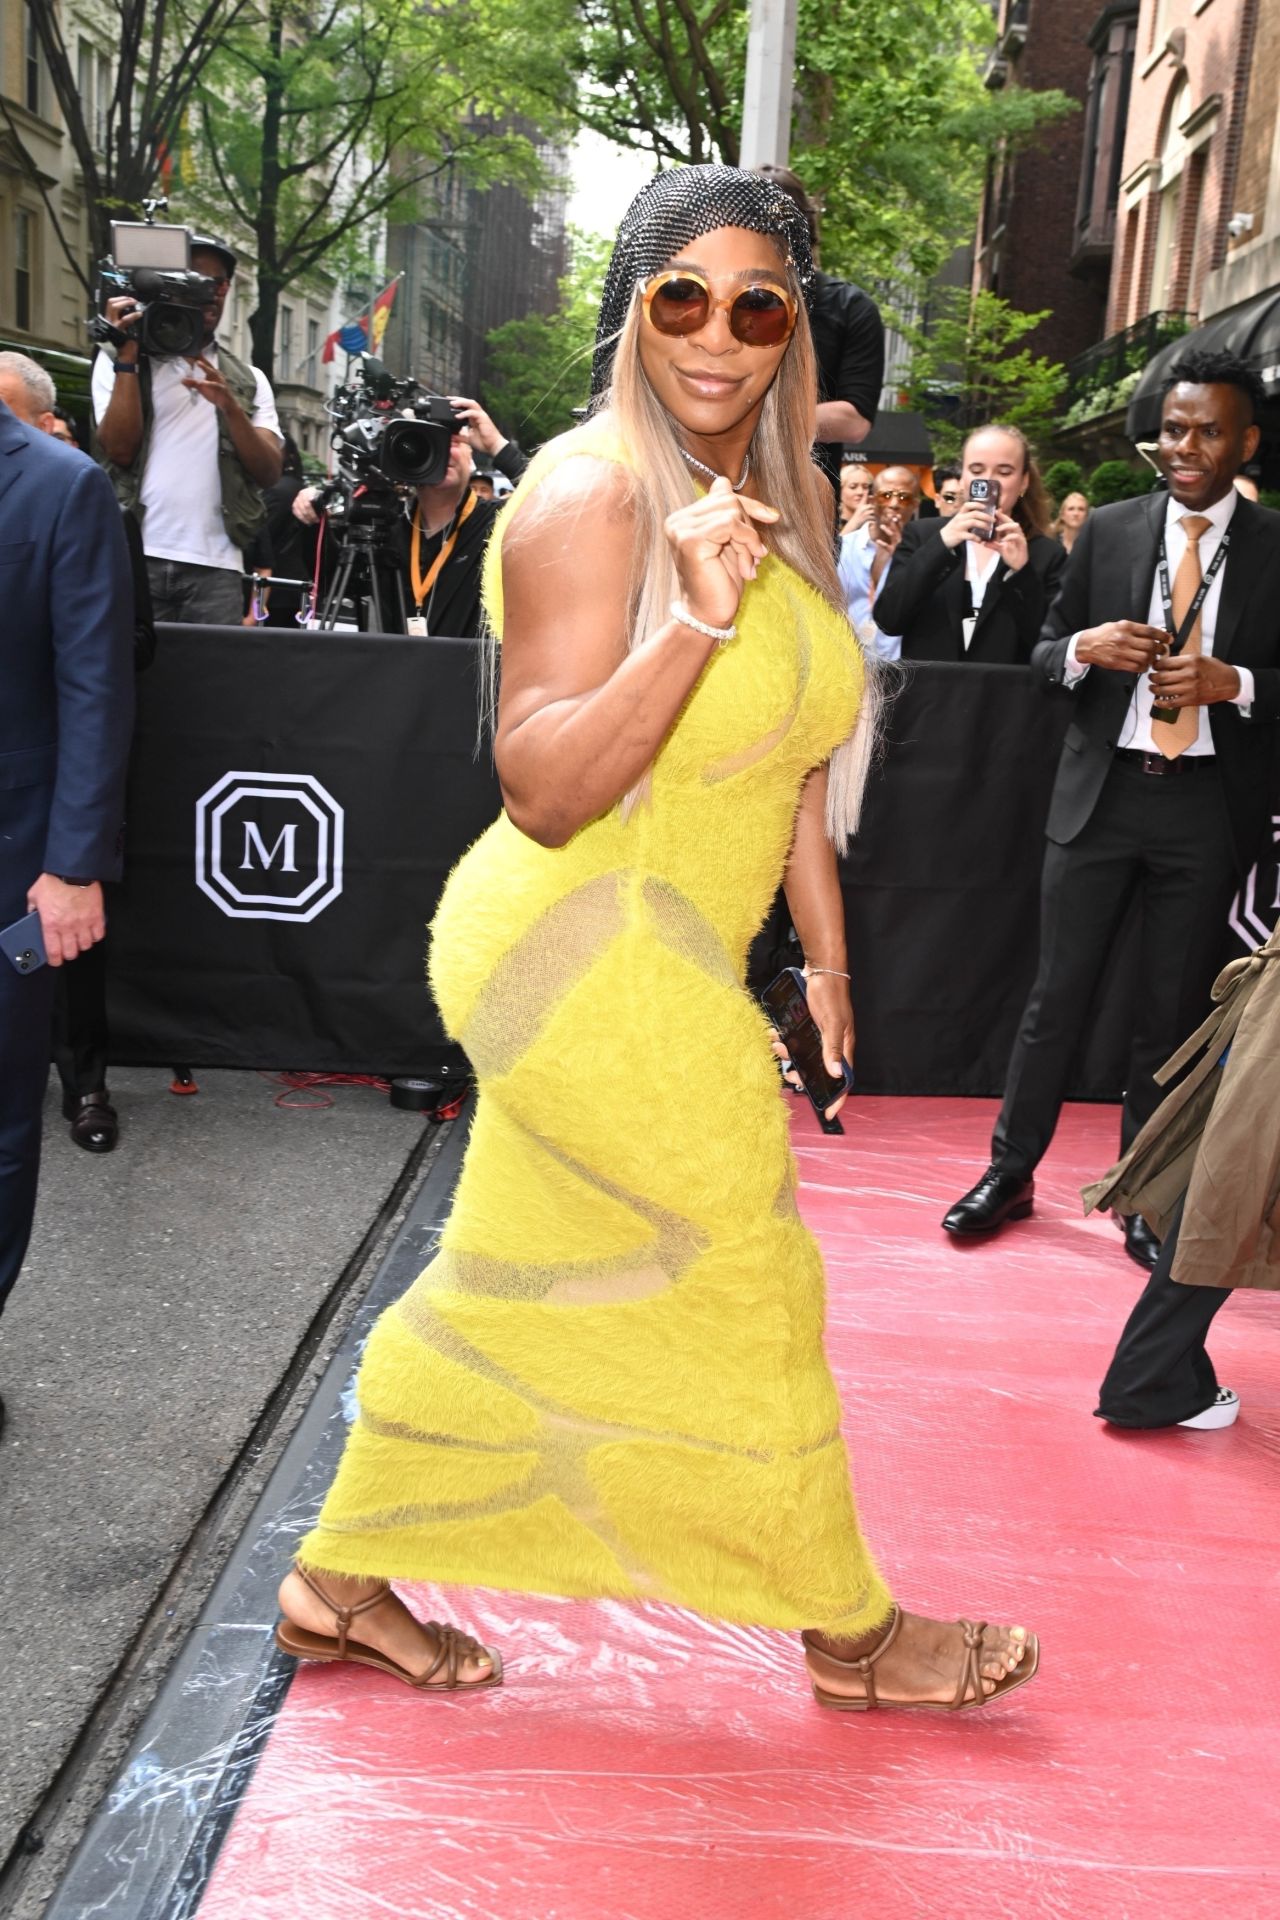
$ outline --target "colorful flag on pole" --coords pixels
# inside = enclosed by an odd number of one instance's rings
[[[322,364],[332,364],[336,348],[340,347],[348,356],[371,350],[375,354],[380,354],[388,321],[402,274],[397,276],[372,303],[372,309],[345,323],[326,338],[321,355]],[[370,321],[372,317],[372,344],[370,344]]]
[[[381,355],[384,338],[399,282],[399,275],[374,301],[372,312],[372,350],[375,355]]]

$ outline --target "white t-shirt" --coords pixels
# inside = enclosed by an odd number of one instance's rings
[[[1117,746],[1151,754],[1159,751],[1154,735],[1153,703],[1150,675],[1139,675]],[[1210,523],[1198,544],[1202,577],[1207,574],[1240,498],[1233,487],[1222,499],[1204,511]],[[1168,498],[1164,535],[1171,584],[1175,580],[1188,543],[1180,522],[1193,511]],[[1201,608],[1201,653],[1207,656],[1214,652],[1218,611],[1227,563],[1218,569]],[[1185,756],[1209,756],[1215,753],[1208,706],[1199,707],[1197,738],[1184,749]],[[1091,669],[1080,665],[1076,650],[1078,635],[1073,635],[1066,654],[1064,685],[1074,687]],[[1251,669],[1237,665],[1240,688],[1232,703],[1243,710],[1251,709],[1256,691]],[[1146,614],[1147,624],[1163,628],[1166,622],[1158,568]]]
[[[188,377],[200,377],[200,369],[184,358],[151,361],[152,431],[141,488],[143,546],[147,556],[242,572],[243,557],[228,537],[221,513],[221,489],[218,468],[218,411],[211,402],[181,383]],[[271,386],[263,374],[254,367],[255,395],[249,417],[253,427],[264,428],[283,441]],[[95,420],[100,421],[110,402],[115,380],[114,362],[103,353],[94,362],[91,393]],[[215,366],[219,360],[215,343],[203,355]]]

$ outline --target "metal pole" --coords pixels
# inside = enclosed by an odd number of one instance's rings
[[[796,33],[796,0],[751,0],[740,163],[744,167],[766,164],[786,167],[789,155]]]

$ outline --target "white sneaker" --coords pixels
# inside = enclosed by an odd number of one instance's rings
[[[1197,1415],[1176,1423],[1182,1427],[1200,1429],[1217,1429],[1229,1427],[1237,1420],[1240,1409],[1240,1400],[1238,1394],[1229,1388],[1220,1388],[1213,1403],[1206,1409]]]

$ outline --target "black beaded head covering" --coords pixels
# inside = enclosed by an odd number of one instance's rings
[[[593,360],[592,396],[596,399],[610,384],[616,339],[625,322],[637,285],[644,283],[693,240],[720,227],[740,228],[777,238],[808,303],[815,268],[807,225],[802,212],[784,190],[766,177],[726,165],[702,165],[676,168],[659,174],[636,195],[621,225],[604,285]]]

